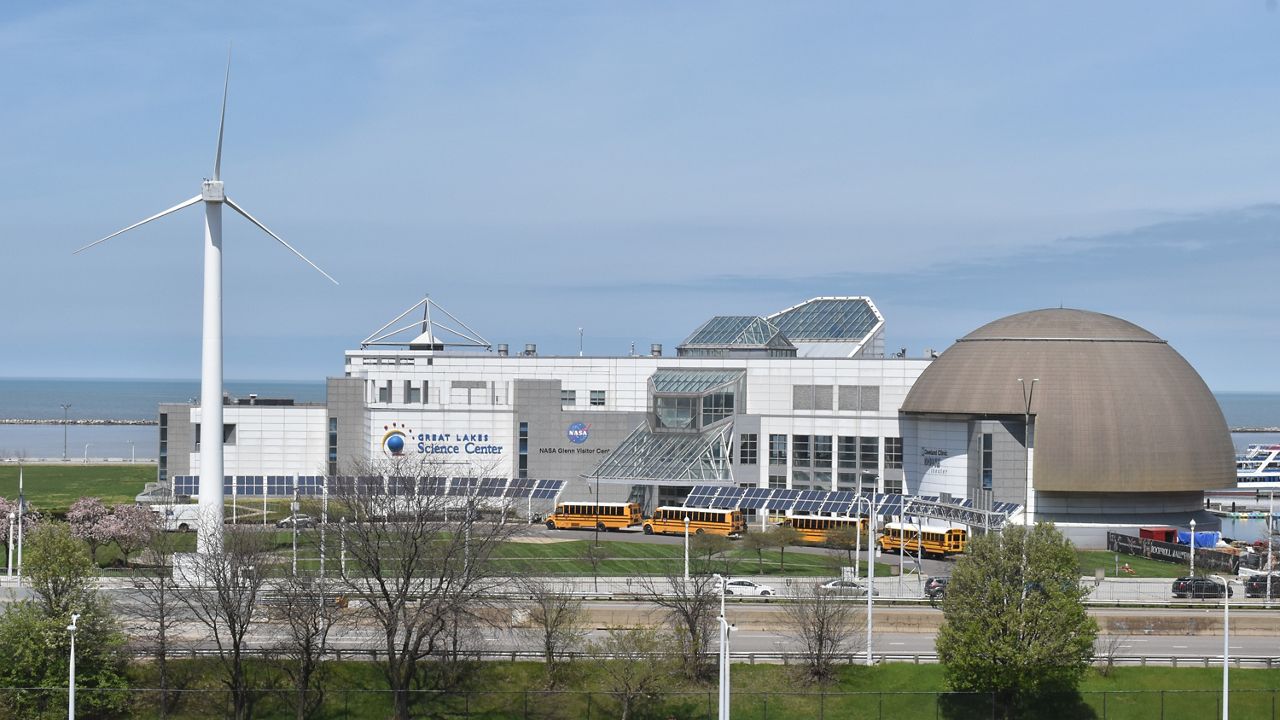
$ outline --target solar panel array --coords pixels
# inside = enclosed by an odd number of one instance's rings
[[[694,485],[683,506],[725,509],[758,510],[766,508],[772,511],[799,514],[848,515],[864,505],[863,497],[870,501],[877,516],[900,516],[904,514],[904,507],[913,497],[896,494],[861,494],[850,491],[827,491],[763,488],[747,488],[710,485]],[[998,502],[993,504],[992,512],[1007,517],[1022,508],[1018,503]],[[948,504],[961,508],[974,509],[971,499],[952,499]],[[937,503],[939,499],[934,496],[919,496],[921,500]]]
[[[555,500],[565,486],[565,481],[557,480],[457,477],[358,477],[296,476],[298,494],[305,496],[322,496],[327,486],[331,493],[354,492],[362,494],[477,496],[481,497],[530,498],[540,500]],[[293,497],[295,476],[224,476],[223,491],[227,495],[263,497]],[[199,476],[179,475],[173,477],[174,494],[180,496],[197,496],[199,487]]]

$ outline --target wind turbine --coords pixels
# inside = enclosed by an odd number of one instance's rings
[[[200,464],[198,499],[199,511],[197,552],[208,554],[222,549],[223,504],[224,500],[223,418],[222,275],[222,211],[225,204],[263,231],[336,285],[337,281],[227,196],[220,175],[230,63],[229,53],[213,174],[212,178],[203,180],[201,193],[174,206],[76,250],[77,254],[135,228],[200,202],[205,206],[203,315],[201,387],[201,413],[202,439],[199,450]]]

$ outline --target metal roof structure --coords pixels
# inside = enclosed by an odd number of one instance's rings
[[[685,507],[752,510],[768,509],[772,511],[802,514],[842,516],[856,513],[864,501],[870,501],[874,515],[881,518],[911,516],[934,518],[985,529],[998,529],[1022,507],[1013,503],[995,503],[990,511],[978,509],[970,499],[943,500],[933,496],[921,497],[892,494],[861,494],[850,491],[829,491],[729,487],[714,485],[695,485],[685,501]]]
[[[857,342],[865,340],[884,320],[867,297],[818,297],[771,315],[767,317],[791,342]]]
[[[478,333],[432,300],[428,295],[385,324],[361,342],[361,349],[376,347],[395,347],[416,350],[443,350],[447,348],[465,348],[490,350],[493,346]],[[405,319],[421,307],[422,319]]]
[[[775,324],[765,318],[757,316],[715,316],[702,325],[680,344],[679,348],[792,348],[792,345]]]
[[[649,380],[652,392],[664,394],[700,394],[740,380],[746,374],[740,370],[733,371],[692,369],[658,369]]]
[[[653,431],[646,425],[639,426],[611,452],[589,477],[605,482],[668,485],[688,485],[699,482],[732,482],[732,475],[729,462],[733,423],[722,423],[698,433]]]

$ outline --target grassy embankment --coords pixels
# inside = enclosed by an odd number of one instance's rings
[[[990,707],[986,697],[953,698],[950,712],[938,710],[938,694],[946,691],[944,671],[940,665],[883,664],[872,668],[841,667],[837,681],[822,687],[806,684],[793,666],[736,664],[733,669],[733,716],[741,720],[812,717],[845,718],[990,718]],[[435,697],[416,708],[422,717],[471,717],[491,719],[617,717],[616,705],[606,692],[598,662],[575,662],[563,676],[557,692],[546,692],[542,665],[535,663],[484,662],[458,692]],[[1048,702],[1036,718],[1075,720],[1104,717],[1111,719],[1218,717],[1222,673],[1216,668],[1116,668],[1106,678],[1091,670],[1080,687],[1080,695]],[[359,720],[389,717],[390,705],[383,678],[374,664],[345,662],[330,664],[324,718]],[[690,684],[673,677],[661,698],[644,703],[643,717],[705,718],[715,707],[715,685]],[[1232,673],[1231,709],[1236,717],[1270,717],[1274,691],[1280,688],[1280,670],[1237,670]],[[194,693],[174,718],[215,717],[221,708],[213,662],[186,668],[197,676],[191,688],[209,689],[211,694]],[[282,696],[265,696],[257,708],[256,718],[283,718],[289,716]],[[146,686],[149,678],[139,675],[134,684]],[[260,665],[255,674],[273,673]]]

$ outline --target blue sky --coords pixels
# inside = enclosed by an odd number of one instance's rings
[[[1280,12],[1263,1],[1217,3],[595,3],[9,3],[0,9],[0,67],[5,67],[0,122],[6,137],[0,186],[0,311],[5,337],[0,376],[198,377],[202,214],[194,207],[73,258],[73,249],[195,194],[211,169],[227,43],[235,41],[223,168],[228,194],[339,279],[336,289],[235,215],[225,218],[227,377],[312,379],[341,372],[341,353],[428,292],[494,342],[537,343],[543,352],[575,352],[581,325],[588,354],[618,354],[659,341],[671,347],[711,314],[767,313],[817,295],[869,294],[887,315],[889,347],[940,348],[989,320],[1026,309],[1064,305],[1120,315],[1165,337],[1219,390],[1280,390],[1275,290],[1280,224]]]

